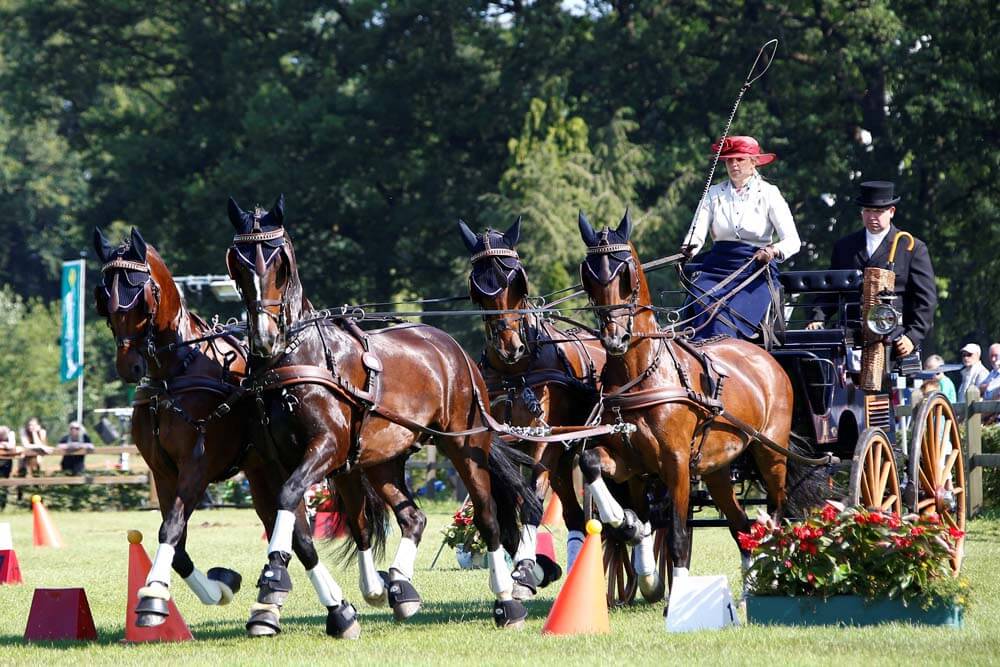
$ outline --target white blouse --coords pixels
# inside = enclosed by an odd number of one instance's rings
[[[694,245],[696,254],[704,244],[707,231],[710,229],[714,241],[736,241],[759,247],[771,245],[780,253],[777,261],[783,261],[799,251],[801,244],[790,210],[777,187],[763,180],[759,174],[755,174],[738,193],[728,179],[711,187],[685,239],[685,244]],[[775,233],[780,241],[772,243]]]

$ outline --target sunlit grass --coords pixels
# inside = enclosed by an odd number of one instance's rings
[[[363,635],[359,642],[339,642],[324,636],[325,615],[297,561],[291,571],[296,586],[283,613],[284,633],[275,639],[245,639],[243,627],[265,551],[261,528],[251,510],[201,511],[193,516],[189,549],[200,568],[227,565],[244,574],[244,588],[230,607],[204,607],[175,576],[175,600],[198,641],[163,645],[123,645],[127,564],[126,529],[142,529],[148,551],[153,551],[159,518],[152,512],[83,514],[53,513],[67,547],[58,550],[32,548],[29,513],[2,514],[0,521],[10,521],[26,585],[0,587],[0,664],[271,664],[310,665],[346,661],[350,664],[632,664],[686,665],[691,664],[829,665],[870,664],[989,664],[1000,660],[1000,577],[995,576],[995,564],[1000,561],[1000,521],[971,522],[965,571],[972,581],[976,601],[961,630],[892,625],[875,628],[771,628],[751,627],[678,635],[665,633],[661,605],[639,605],[611,612],[611,635],[598,637],[545,638],[539,633],[556,591],[546,588],[530,606],[530,621],[523,633],[496,631],[490,618],[491,599],[485,571],[459,571],[452,552],[446,548],[434,570],[429,570],[453,504],[435,501],[418,562],[416,584],[425,600],[424,610],[404,626],[393,622],[390,610],[367,608],[358,593],[356,568],[334,568],[332,545],[323,545],[324,559],[362,615]],[[29,645],[22,640],[34,587],[85,587],[101,638],[97,643]],[[738,591],[738,551],[724,529],[699,529],[694,540],[693,574],[726,574]],[[564,531],[557,531],[556,544],[560,558],[564,557]]]

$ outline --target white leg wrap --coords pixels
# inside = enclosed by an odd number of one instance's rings
[[[336,606],[340,605],[343,599],[342,589],[335,581],[322,563],[318,563],[312,570],[307,570],[307,574],[316,592],[321,603],[326,607]]]
[[[152,565],[146,579],[146,584],[148,585],[153,582],[161,582],[165,586],[169,587],[171,580],[171,566],[175,551],[174,547],[165,543],[159,543]]]
[[[568,532],[567,543],[567,572],[571,569],[582,547],[584,540],[584,534],[580,531],[572,530]]]
[[[654,555],[654,539],[652,535],[650,523],[646,522],[644,526],[644,536],[640,544],[634,547],[632,556],[633,564],[638,575],[643,576],[656,572],[656,563]]]
[[[688,568],[674,567],[672,570],[672,577],[675,579],[681,577],[686,577],[690,574]]]
[[[408,581],[412,581],[414,574],[414,565],[417,552],[417,545],[411,538],[403,537],[400,541],[394,560],[390,568],[390,579],[397,580],[401,577]]]
[[[520,540],[514,559],[514,563],[516,564],[523,560],[528,560],[535,561],[536,557],[538,525],[522,525]]]
[[[138,589],[137,594],[137,598],[158,598],[166,600],[170,600],[170,592],[160,581],[152,584],[144,586]]]
[[[380,598],[384,595],[385,589],[381,578],[378,574],[375,565],[374,559],[370,549],[366,550],[362,550],[358,552],[359,560],[358,559],[360,574],[360,586],[363,597],[367,600]]]
[[[195,567],[191,575],[184,579],[188,586],[196,595],[203,604],[212,605],[228,604],[232,598],[232,590],[229,591],[229,599],[223,602],[223,597],[222,587],[218,582],[208,579],[206,575]]]
[[[268,547],[268,554],[273,553],[278,551],[290,554],[292,553],[292,535],[295,523],[295,513],[285,510],[278,510],[270,541]]]
[[[625,514],[621,506],[613,496],[602,478],[598,477],[589,487],[591,495],[598,507],[601,520],[614,527],[620,526],[624,520]]]
[[[487,557],[490,573],[490,587],[499,600],[508,600],[512,599],[513,580],[510,573],[502,547],[492,552],[488,552]]]

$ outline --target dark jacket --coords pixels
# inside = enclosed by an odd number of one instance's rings
[[[926,244],[916,238],[912,252],[906,250],[906,239],[901,239],[897,249],[894,266],[896,307],[901,309],[904,323],[891,335],[892,340],[905,335],[918,347],[932,329],[937,296],[934,272]],[[899,230],[891,224],[889,232],[871,257],[867,257],[865,228],[839,239],[834,245],[830,265],[830,270],[857,269],[862,270],[869,267],[888,268],[888,257],[892,242]],[[824,321],[834,313],[835,309],[820,302],[814,310],[814,320]]]

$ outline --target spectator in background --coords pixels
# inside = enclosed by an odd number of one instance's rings
[[[981,349],[979,345],[974,343],[968,343],[961,348],[961,354],[962,362],[965,367],[961,372],[962,380],[958,392],[961,401],[965,402],[967,390],[973,387],[977,387],[984,382],[989,372],[981,362]]]
[[[939,372],[931,379],[925,381],[921,386],[921,391],[925,397],[935,391],[941,392],[947,399],[950,403],[957,403],[957,396],[954,384],[943,372]],[[935,354],[928,357],[924,363],[924,370],[931,371],[940,368],[944,363],[943,357]]]
[[[32,417],[26,423],[24,428],[21,432],[21,444],[25,452],[19,462],[18,471],[18,477],[26,477],[30,471],[31,476],[36,476],[40,469],[39,456],[51,452],[47,442],[47,433],[36,417]]]
[[[14,430],[9,427],[4,425],[0,425],[0,455],[4,456],[0,461],[0,478],[6,479],[10,477],[13,465],[13,458],[6,458],[6,456],[13,456],[17,450]],[[5,509],[7,502],[7,488],[0,488],[0,510]]]
[[[93,450],[93,446],[91,440],[80,422],[74,421],[69,424],[69,433],[61,438],[57,448],[62,451],[82,449]],[[64,454],[61,460],[61,471],[74,475],[79,475],[83,473],[85,466],[85,454]]]
[[[1000,400],[1000,343],[993,343],[988,350],[991,369],[986,378],[980,383],[979,387],[983,400]]]

